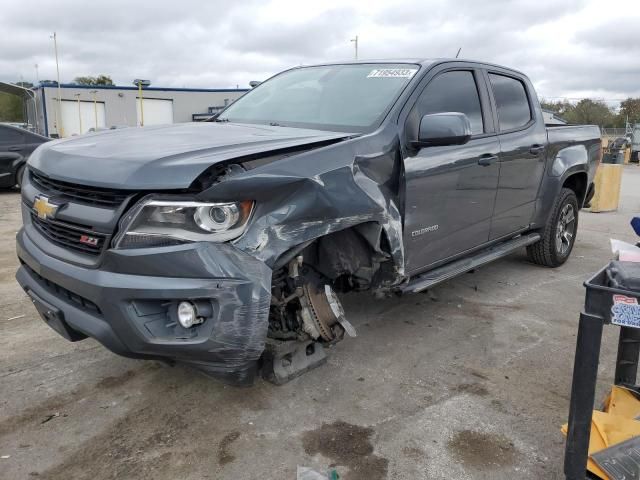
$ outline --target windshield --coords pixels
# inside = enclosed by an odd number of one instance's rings
[[[377,125],[402,90],[418,70],[418,66],[411,64],[348,64],[298,68],[281,73],[247,93],[222,112],[216,120],[244,123],[259,123],[276,125],[360,132],[365,131]]]

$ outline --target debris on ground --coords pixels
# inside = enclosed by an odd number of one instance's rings
[[[339,474],[337,473],[336,469],[332,468],[328,469],[326,473],[322,473],[309,467],[299,466],[297,468],[297,475],[296,480],[339,480],[340,478]]]
[[[633,392],[621,386],[613,386],[603,405],[603,410],[594,410],[593,412],[589,444],[587,470],[603,480],[611,480],[617,478],[609,476],[592,456],[597,453],[602,462],[609,457],[605,453],[611,448],[640,435],[640,401]],[[561,427],[562,434],[567,435],[568,424]]]

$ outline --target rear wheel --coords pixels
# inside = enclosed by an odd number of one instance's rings
[[[25,165],[21,165],[18,169],[16,173],[16,187],[20,190],[23,182],[23,178],[25,169]]]
[[[571,189],[563,188],[560,193],[544,228],[541,233],[542,237],[538,242],[527,247],[527,253],[530,260],[537,264],[552,267],[561,266],[568,258],[574,245],[578,224],[578,203],[576,195]]]

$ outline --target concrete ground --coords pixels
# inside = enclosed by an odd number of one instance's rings
[[[295,479],[297,465],[324,469],[333,465],[346,480],[417,479],[533,479],[562,477],[563,439],[558,428],[566,421],[577,321],[585,293],[581,283],[610,259],[609,237],[635,241],[628,219],[640,210],[640,167],[625,168],[621,206],[617,213],[581,213],[578,239],[572,256],[564,267],[552,271],[527,263],[523,252],[451,281],[426,294],[379,300],[361,294],[344,297],[345,308],[359,335],[334,347],[327,364],[279,388],[261,381],[249,389],[226,387],[190,370],[116,357],[91,339],[73,344],[54,333],[40,319],[12,277],[17,265],[13,244],[20,222],[18,193],[0,193],[0,478],[10,480],[30,478],[59,479]],[[602,396],[611,381],[617,330],[609,327],[605,333],[598,397]]]

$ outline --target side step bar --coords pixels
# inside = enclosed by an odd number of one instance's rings
[[[530,233],[532,234],[522,235],[480,251],[473,255],[450,263],[412,278],[408,283],[400,288],[402,293],[418,293],[457,276],[498,259],[511,253],[516,250],[539,241],[541,237],[536,233]]]

